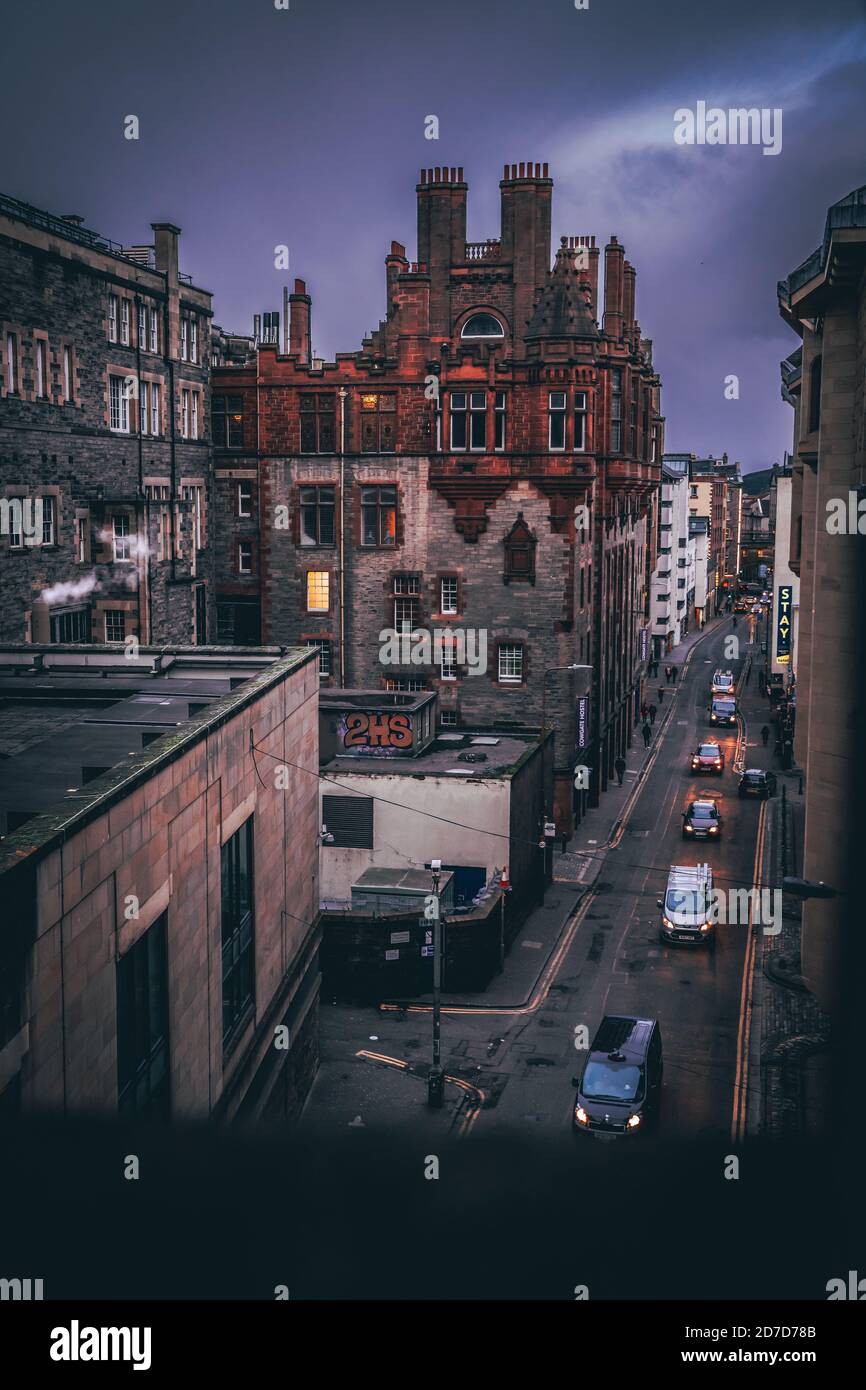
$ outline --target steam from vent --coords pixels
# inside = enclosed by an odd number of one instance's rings
[[[40,600],[48,605],[55,605],[83,599],[93,592],[98,591],[101,587],[95,572],[72,581],[61,581],[43,590],[40,595]]]

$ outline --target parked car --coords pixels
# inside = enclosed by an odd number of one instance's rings
[[[692,756],[690,765],[693,772],[708,772],[720,775],[724,772],[725,757],[723,748],[716,742],[700,743]]]
[[[682,833],[683,839],[699,839],[720,838],[723,823],[716,802],[709,798],[700,798],[690,802],[683,814],[683,824]]]
[[[572,1079],[577,1091],[572,1121],[574,1131],[607,1137],[644,1133],[656,1122],[660,1106],[663,1070],[661,1034],[658,1020],[608,1015],[603,1018],[586,1059],[581,1075]]]
[[[777,787],[777,779],[774,771],[762,769],[746,769],[741,776],[738,791],[740,798],[755,797],[762,799],[766,799],[775,794]]]

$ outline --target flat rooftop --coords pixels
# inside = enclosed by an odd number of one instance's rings
[[[308,659],[308,651],[261,648],[214,647],[140,648],[137,660],[128,660],[117,646],[0,646],[0,811],[9,828],[0,839],[0,871],[114,804],[162,764],[179,756],[197,739],[220,724]]]
[[[412,758],[394,758],[383,752],[337,755],[319,769],[325,775],[347,774],[416,777],[451,775],[454,780],[475,780],[509,778],[540,743],[539,731],[507,731],[483,729],[469,731],[445,729],[441,731],[425,751]],[[325,784],[323,790],[327,792],[331,789]]]

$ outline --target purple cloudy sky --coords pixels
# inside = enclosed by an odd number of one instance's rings
[[[183,227],[181,267],[213,292],[216,322],[246,332],[256,311],[280,307],[284,275],[273,267],[273,246],[288,243],[291,274],[305,278],[313,298],[313,345],[323,357],[354,348],[384,313],[384,258],[393,237],[415,254],[415,185],[421,165],[463,165],[469,184],[469,239],[499,235],[499,180],[504,162],[548,160],[554,180],[554,248],[563,233],[595,233],[602,244],[615,232],[638,271],[636,310],[662,376],[668,451],[727,452],[750,469],[769,465],[790,446],[792,416],[779,397],[778,360],[796,344],[776,311],[775,283],[804,259],[821,240],[827,206],[866,181],[866,5],[863,0],[597,0],[580,13],[571,0],[296,0],[279,12],[271,0],[151,0],[143,7],[89,0],[46,0],[7,11],[5,78],[0,90],[4,143],[3,191],[57,213],[80,213],[91,227],[124,244],[148,240],[150,221],[171,219]],[[673,111],[703,100],[709,105],[783,108],[783,151],[773,158],[756,147],[679,147],[673,142]],[[140,141],[123,140],[123,117],[140,117]],[[424,139],[424,118],[433,113],[441,121],[439,142]],[[724,400],[724,377],[740,376],[740,401]]]

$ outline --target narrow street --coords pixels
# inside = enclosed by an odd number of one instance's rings
[[[494,992],[498,1001],[451,997],[443,1009],[443,1058],[452,1084],[446,1088],[446,1108],[439,1114],[426,1112],[424,1084],[430,1041],[430,1004],[417,1000],[405,1014],[322,1004],[323,1062],[304,1121],[421,1126],[423,1132],[440,1132],[450,1122],[458,1133],[531,1130],[571,1134],[572,1078],[584,1059],[574,1046],[575,1029],[584,1024],[591,1037],[605,1012],[657,1017],[662,1028],[665,1068],[659,1139],[741,1133],[746,1099],[748,1088],[748,1035],[743,1033],[753,961],[744,969],[749,931],[744,925],[719,926],[716,951],[674,947],[659,941],[657,897],[663,892],[670,864],[710,862],[717,888],[752,888],[760,858],[765,803],[738,799],[736,766],[771,766],[773,749],[762,747],[760,732],[767,708],[746,676],[753,620],[741,617],[734,635],[729,618],[721,618],[693,645],[676,686],[666,686],[650,749],[650,763],[611,847],[589,851],[601,863],[589,890],[577,892],[561,931],[544,943],[531,940],[530,923],[518,935]],[[743,731],[715,735],[707,723],[709,681],[718,665],[732,670],[740,685]],[[703,790],[720,797],[724,824],[720,839],[693,847],[683,842],[681,814],[690,796]],[[688,759],[699,741],[717,737],[725,748],[726,764],[722,778],[692,776]],[[571,885],[555,882],[546,895],[545,912],[567,909]],[[505,983],[530,956],[537,968],[531,989],[515,977],[510,996]],[[724,660],[724,644],[732,634],[740,639],[740,661]]]

